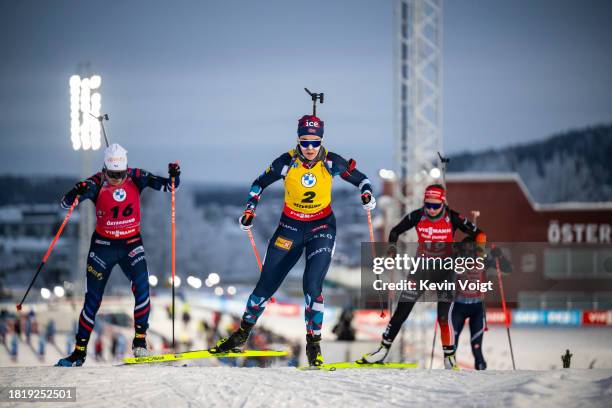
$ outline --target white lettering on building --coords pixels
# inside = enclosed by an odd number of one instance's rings
[[[549,224],[547,233],[548,243],[610,243],[612,240],[612,228],[610,224],[580,223],[565,223],[561,224],[556,220],[552,220]]]

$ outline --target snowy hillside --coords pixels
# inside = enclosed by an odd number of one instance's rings
[[[535,200],[540,203],[550,203],[568,201],[586,202],[593,201],[612,201],[612,167],[609,160],[612,155],[612,125],[608,124],[570,131],[556,135],[544,140],[527,144],[477,152],[452,155],[448,171],[457,172],[518,172]]]
[[[77,403],[52,404],[56,406],[118,407],[125,406],[154,407],[181,407],[185,406],[228,407],[374,406],[395,407],[459,407],[482,406],[550,407],[607,406],[612,396],[612,370],[497,371],[479,372],[472,371],[450,372],[443,370],[375,370],[371,369],[339,370],[334,372],[300,371],[293,368],[248,368],[177,366],[157,366],[82,368],[78,369],[44,368],[3,368],[0,372],[0,384],[11,386],[76,386]]]

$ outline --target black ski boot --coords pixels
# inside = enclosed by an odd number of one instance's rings
[[[223,353],[232,351],[237,352],[241,351],[241,347],[243,347],[247,341],[254,324],[249,323],[242,321],[239,329],[231,334],[228,338],[223,338],[218,341],[216,345],[208,350],[211,354]]]
[[[475,361],[475,369],[478,370],[485,370],[487,369],[487,365],[483,355],[481,347],[481,343],[472,343],[472,351]]]
[[[485,370],[487,369],[487,365],[485,361],[480,361],[482,362],[476,362],[475,366],[475,370]]]
[[[67,357],[63,358],[58,361],[55,366],[62,367],[79,367],[83,365],[85,361],[87,353],[87,344],[89,339],[78,339],[76,344],[73,353]]]
[[[321,335],[316,335],[306,334],[306,354],[309,366],[313,367],[317,367],[323,364],[323,356],[322,358],[320,343],[321,339]]]
[[[148,350],[146,339],[146,332],[148,325],[145,326],[141,325],[135,325],[135,336],[132,343],[132,348],[134,357],[145,357],[150,355],[150,352]]]

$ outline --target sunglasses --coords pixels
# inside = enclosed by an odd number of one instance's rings
[[[114,179],[118,180],[122,179],[126,176],[127,172],[128,171],[114,171],[106,170],[105,172],[108,177]]]
[[[300,140],[299,143],[302,148],[310,148],[308,147],[316,148],[320,147],[322,142],[321,140]]]
[[[441,208],[443,204],[444,203],[433,203],[425,202],[424,204],[427,209],[429,209],[436,210]]]

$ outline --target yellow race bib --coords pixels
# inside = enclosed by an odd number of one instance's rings
[[[319,161],[316,165],[311,168],[305,168],[299,158],[296,157],[291,167],[289,168],[285,177],[285,205],[290,209],[296,212],[307,214],[314,214],[329,207],[331,203],[332,189],[332,176],[324,164],[323,160]]]

